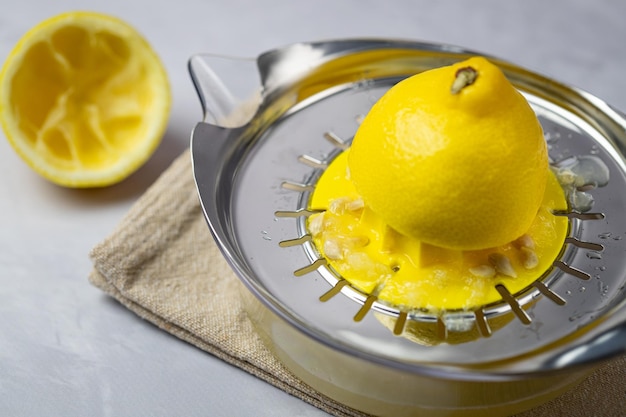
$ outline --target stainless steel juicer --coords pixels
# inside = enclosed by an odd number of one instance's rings
[[[204,213],[218,245],[246,288],[242,293],[251,318],[268,345],[287,367],[316,389],[355,408],[379,415],[479,415],[489,410],[490,415],[503,415],[526,409],[557,395],[601,362],[626,352],[626,267],[625,174],[626,118],[597,97],[489,56],[526,97],[542,124],[554,169],[578,179],[567,191],[571,209],[554,215],[568,216],[570,229],[562,251],[552,268],[522,292],[510,293],[503,285],[497,288],[503,300],[468,311],[433,312],[403,309],[380,302],[374,295],[361,292],[336,273],[312,243],[306,227],[306,217],[311,214],[309,198],[321,173],[337,154],[348,147],[361,118],[388,88],[408,75],[482,54],[452,46],[418,42],[383,40],[344,40],[297,44],[264,53],[254,61],[199,55],[190,58],[190,70],[202,102],[205,118],[194,129],[191,146],[194,174]],[[422,330],[439,344],[414,342]],[[220,70],[238,82],[229,88],[222,81]],[[258,94],[255,101],[241,99],[253,88]]]

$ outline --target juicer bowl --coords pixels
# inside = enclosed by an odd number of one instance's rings
[[[318,391],[357,410],[381,416],[446,415],[508,415],[531,408],[563,392],[604,361],[626,352],[626,261],[625,170],[626,118],[597,97],[493,57],[489,57],[525,96],[542,124],[553,168],[572,167],[594,179],[570,192],[570,210],[559,214],[569,217],[570,232],[552,268],[525,290],[475,310],[439,314],[395,309],[346,284],[319,254],[307,235],[308,202],[318,177],[337,154],[348,147],[360,120],[387,89],[409,75],[483,54],[453,46],[409,41],[359,39],[296,44],[264,53],[252,60],[205,55],[192,56],[189,67],[203,106],[204,118],[193,130],[191,145],[193,170],[203,211],[215,240],[243,284],[242,294],[249,316],[263,340],[288,369]],[[413,326],[431,326],[440,340],[436,346],[417,343],[405,333]],[[228,88],[216,69],[224,65],[237,83]],[[459,344],[451,341],[469,328],[474,333]],[[256,93],[252,100],[238,90],[244,84]]]

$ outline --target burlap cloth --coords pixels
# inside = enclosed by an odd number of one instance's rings
[[[193,179],[189,151],[185,151],[136,203],[110,236],[94,248],[90,254],[95,267],[89,280],[138,315],[166,331],[206,351],[335,416],[364,416],[364,414],[337,403],[315,391],[290,374],[264,346],[253,330],[238,296],[239,282],[223,258],[212,238],[202,215]],[[620,358],[602,367],[575,389],[538,408],[522,414],[523,417],[556,416],[626,416],[626,358]]]

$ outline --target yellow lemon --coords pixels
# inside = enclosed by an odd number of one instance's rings
[[[366,205],[389,225],[400,233],[432,245],[449,249],[472,250],[496,247],[514,241],[528,230],[536,217],[544,195],[549,171],[547,150],[540,125],[531,107],[497,67],[482,57],[475,57],[466,61],[420,73],[395,85],[376,103],[364,119],[354,138],[348,160],[351,179]]]
[[[92,12],[69,12],[45,20],[26,33],[8,56],[0,73],[0,119],[8,140],[20,156],[37,172],[52,182],[69,187],[92,187],[105,186],[121,181],[142,165],[152,154],[160,142],[168,121],[171,99],[170,87],[164,67],[156,54],[144,38],[130,25],[114,17]]]
[[[336,157],[320,177],[310,200],[310,208],[316,212],[307,221],[308,231],[315,246],[336,272],[358,290],[406,311],[417,308],[435,312],[472,309],[502,300],[503,288],[511,294],[519,293],[549,271],[562,249],[568,230],[568,218],[553,214],[568,209],[561,183],[550,170],[546,146],[541,127],[533,111],[522,95],[509,83],[501,71],[483,58],[473,58],[458,64],[422,73],[397,84],[375,104],[358,129],[351,147]]]

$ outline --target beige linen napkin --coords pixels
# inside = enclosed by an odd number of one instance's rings
[[[239,282],[223,258],[212,238],[202,214],[193,179],[189,151],[185,151],[136,203],[111,235],[93,249],[90,255],[95,266],[89,280],[138,315],[170,333],[210,353],[335,416],[366,416],[318,393],[289,373],[263,345],[246,316],[238,296]],[[523,417],[564,416],[626,416],[626,358],[620,358],[598,370],[575,389],[538,408],[522,414]]]

